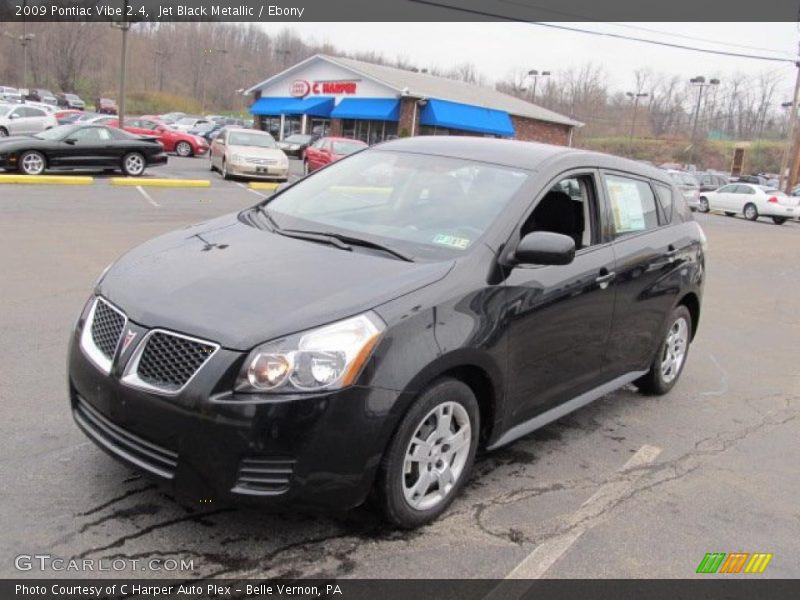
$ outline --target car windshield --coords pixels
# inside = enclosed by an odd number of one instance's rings
[[[280,193],[266,204],[266,209],[281,228],[342,234],[391,246],[401,245],[406,253],[425,259],[455,258],[475,245],[490,225],[506,207],[528,177],[528,172],[519,169],[446,157],[371,150],[337,162]]]
[[[208,131],[215,128],[217,126],[216,123],[212,122],[204,122],[196,124],[195,129],[202,132]]]
[[[77,129],[77,127],[73,125],[60,125],[36,134],[33,137],[44,140],[60,140],[65,138],[73,131]]]
[[[79,99],[77,95],[73,94],[65,94],[64,97],[70,100],[75,100]]]
[[[192,125],[196,123],[198,119],[194,118],[185,117],[178,120],[176,124],[185,125]]]
[[[312,139],[312,136],[308,135],[296,134],[295,135],[291,135],[285,139],[286,142],[291,143],[295,143],[299,144],[306,143]]]
[[[237,146],[245,146],[265,148],[275,148],[276,144],[274,138],[270,135],[265,133],[247,132],[231,132],[229,139],[229,144]]]
[[[332,153],[338,155],[348,155],[363,149],[367,146],[362,143],[343,141],[334,141],[332,144]]]

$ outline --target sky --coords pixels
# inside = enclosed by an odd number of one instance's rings
[[[472,62],[491,84],[504,78],[509,71],[520,68],[555,71],[581,66],[588,61],[604,65],[611,90],[628,91],[634,83],[633,72],[642,67],[689,78],[699,75],[724,79],[726,74],[741,73],[755,77],[764,72],[775,72],[781,76],[780,94],[790,101],[797,69],[793,64],[721,56],[553,29],[522,23],[297,23],[290,27],[303,37],[330,43],[346,51],[377,51],[389,58],[403,56],[423,68],[435,66],[446,68],[465,62]],[[732,52],[792,58],[796,57],[800,34],[797,23],[564,23],[562,25]],[[263,23],[266,30],[274,34],[287,26],[280,23]]]

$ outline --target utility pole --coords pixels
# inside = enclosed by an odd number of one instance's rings
[[[131,22],[127,20],[129,0],[123,0],[123,14],[121,22],[112,22],[112,27],[119,28],[122,32],[121,57],[119,81],[118,123],[121,129],[124,125],[125,111],[126,80],[127,60],[127,54],[128,32],[131,26]]]
[[[718,85],[720,83],[719,79],[711,78],[707,84],[704,76],[696,76],[689,81],[698,88],[698,96],[694,115],[691,139],[691,157],[692,163],[696,163],[696,135],[698,119],[702,96],[703,92],[706,87]]]
[[[632,119],[629,137],[629,155],[633,156],[633,140],[635,129],[636,119],[639,100],[641,98],[648,97],[649,93],[637,92],[626,92],[626,96],[632,99],[634,103]]]
[[[206,56],[203,65],[210,68],[212,64],[212,57],[216,54],[225,54],[229,51],[225,49],[213,48],[204,48],[203,52]],[[202,93],[201,112],[205,114],[206,100],[206,79],[205,76],[202,80]]]
[[[787,194],[790,194],[797,177],[797,171],[798,155],[800,152],[800,145],[796,139],[798,103],[800,94],[800,58],[795,63],[797,70],[796,80],[791,108],[787,147],[783,159],[779,176],[779,187],[784,190]],[[800,57],[800,42],[798,43],[798,57]],[[791,165],[787,164],[791,153]],[[789,173],[787,178],[787,169],[791,169]]]

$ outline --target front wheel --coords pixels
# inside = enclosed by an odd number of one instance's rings
[[[693,327],[691,314],[685,306],[680,305],[675,308],[670,316],[668,329],[652,363],[648,372],[634,383],[642,393],[650,395],[662,395],[668,393],[676,383],[684,367],[689,348]]]
[[[448,378],[437,381],[420,395],[402,420],[383,458],[376,481],[375,494],[387,520],[401,528],[415,528],[433,520],[443,513],[456,496],[466,480],[472,467],[478,443],[480,420],[477,401],[471,389],[461,381]]]
[[[135,152],[131,152],[124,156],[122,162],[122,170],[124,175],[131,177],[138,177],[142,175],[146,166],[146,162],[144,157],[141,153]]]
[[[5,137],[9,136],[9,134],[8,130],[3,127],[0,127],[0,137]]]
[[[304,175],[308,175],[310,172],[309,164],[307,160],[304,160],[303,165],[303,173]]]
[[[20,171],[26,175],[40,175],[45,171],[46,165],[46,159],[44,155],[36,151],[27,151],[20,156],[18,164]]]
[[[703,197],[702,196],[699,200],[700,207],[699,210],[704,213],[708,213],[710,210],[709,202],[708,202],[707,198]]]
[[[227,161],[223,158],[220,172],[223,179],[228,180],[231,178],[227,165]]]
[[[180,141],[176,146],[176,155],[183,157],[191,157],[193,152],[191,144],[185,141]]]
[[[749,202],[744,208],[744,214],[745,218],[751,221],[756,221],[759,216],[758,211],[755,205]]]
[[[773,222],[777,225],[781,225],[785,223],[787,220],[787,218],[781,217],[772,217]]]

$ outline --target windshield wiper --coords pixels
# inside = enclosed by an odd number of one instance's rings
[[[331,232],[327,232],[304,230],[291,230],[282,230],[288,232],[304,234],[310,234],[322,236],[329,238],[335,239],[346,245],[365,247],[382,251],[392,255],[406,262],[414,262],[412,257],[400,251],[393,248],[374,241],[342,234]]]

